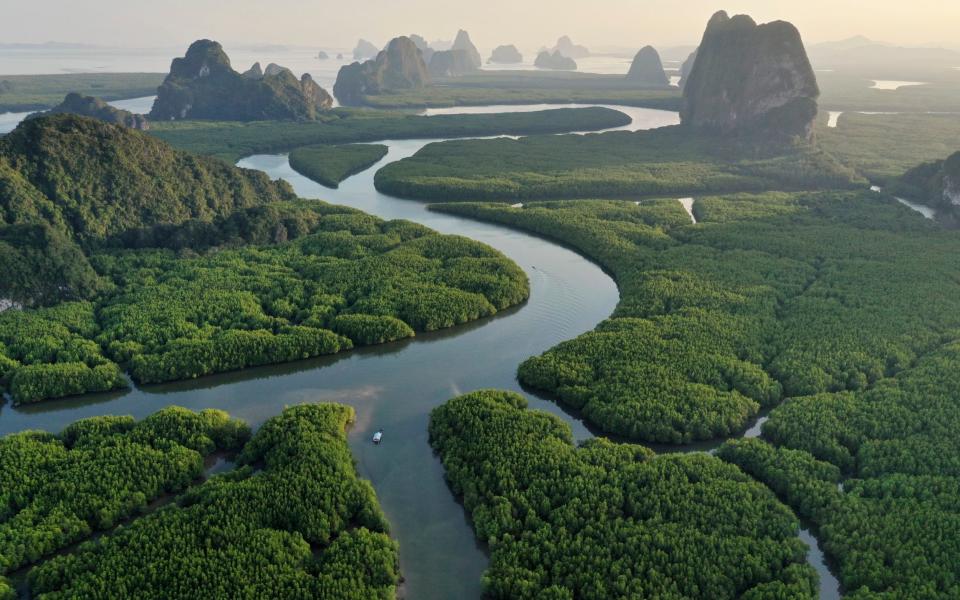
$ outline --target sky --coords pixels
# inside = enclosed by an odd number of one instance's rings
[[[960,0],[746,0],[722,3],[716,0],[477,0],[468,3],[458,0],[167,0],[2,0],[0,43],[72,42],[125,47],[181,47],[202,36],[233,44],[279,44],[326,48],[351,48],[361,36],[381,45],[398,34],[419,33],[429,40],[452,39],[458,28],[467,28],[478,47],[485,49],[512,42],[525,49],[551,45],[562,33],[591,48],[696,45],[708,18],[717,10],[751,14],[759,23],[782,18],[798,26],[807,44],[843,39],[857,34],[900,45],[938,45],[960,48],[955,29],[960,20]]]

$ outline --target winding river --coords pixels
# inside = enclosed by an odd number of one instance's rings
[[[286,155],[258,155],[241,160],[239,166],[263,170],[274,178],[286,178],[302,198],[318,198],[360,209],[386,219],[408,218],[446,234],[463,235],[495,247],[524,268],[532,286],[530,299],[523,305],[478,322],[451,330],[420,335],[414,339],[301,362],[252,369],[182,382],[18,407],[0,404],[0,435],[32,428],[58,431],[76,419],[103,414],[131,414],[140,418],[172,403],[194,409],[221,408],[257,427],[286,406],[304,402],[338,402],[354,406],[358,418],[348,435],[360,474],[371,481],[400,545],[401,569],[405,579],[402,595],[414,599],[479,598],[481,577],[489,559],[478,544],[464,512],[445,483],[441,464],[428,445],[427,426],[430,410],[458,394],[482,388],[508,389],[524,393],[531,407],[557,414],[570,424],[578,441],[593,435],[580,419],[563,411],[555,403],[520,389],[515,376],[517,365],[525,359],[587,331],[611,314],[619,298],[615,283],[600,268],[574,252],[540,238],[506,228],[428,211],[424,204],[387,197],[374,190],[373,174],[385,164],[409,156],[432,140],[386,141],[390,152],[379,164],[343,182],[338,190],[326,189],[291,170]],[[644,129],[676,123],[676,113],[617,106],[635,119],[631,129]],[[838,586],[814,544],[810,559],[821,575],[822,598],[839,598]],[[384,429],[383,445],[370,444],[373,431]]]

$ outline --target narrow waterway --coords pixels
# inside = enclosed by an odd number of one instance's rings
[[[286,155],[256,155],[240,161],[239,166],[263,170],[272,177],[287,179],[299,195],[354,207],[387,219],[410,219],[447,234],[463,235],[495,247],[524,268],[531,282],[531,298],[524,305],[464,327],[419,336],[413,340],[362,349],[345,354],[109,394],[92,395],[22,407],[0,406],[0,435],[27,429],[58,431],[75,419],[104,414],[131,414],[139,418],[172,404],[194,409],[221,408],[257,427],[288,405],[306,402],[338,402],[354,406],[358,416],[348,436],[361,476],[371,480],[401,548],[401,569],[405,578],[404,595],[411,599],[479,598],[481,575],[489,562],[483,548],[479,547],[463,510],[447,487],[440,463],[426,440],[429,411],[455,395],[487,387],[523,392],[531,407],[557,414],[570,424],[578,441],[593,435],[578,418],[565,412],[553,402],[520,389],[515,374],[520,361],[589,330],[612,312],[619,298],[615,284],[597,265],[556,244],[515,230],[429,211],[421,203],[390,198],[374,190],[373,174],[385,164],[411,155],[431,140],[387,141],[388,155],[376,166],[343,182],[338,190],[327,189],[297,174],[289,166]],[[635,119],[634,130],[671,124],[677,114],[645,109],[627,109]],[[813,548],[810,557],[827,589],[838,587]],[[374,431],[384,429],[383,443],[376,447],[369,441]]]

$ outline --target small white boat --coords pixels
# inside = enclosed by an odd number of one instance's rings
[[[372,440],[374,444],[380,444],[383,435],[383,431],[379,429],[373,436]]]

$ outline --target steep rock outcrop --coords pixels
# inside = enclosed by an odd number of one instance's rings
[[[376,95],[392,90],[417,89],[428,85],[431,79],[421,53],[412,40],[406,37],[398,37],[391,41],[385,50],[380,52],[375,60],[370,60],[363,63],[357,62],[341,67],[334,88],[334,93],[342,105],[362,105],[366,95]]]
[[[461,50],[466,52],[475,68],[480,68],[482,65],[482,59],[479,52],[472,42],[468,33],[464,30],[459,30],[452,46],[450,50]]]
[[[468,74],[478,70],[468,53],[463,50],[450,50],[444,51],[434,52],[429,64],[429,72],[432,77],[456,77]]]
[[[258,76],[259,63],[242,75],[234,70],[220,44],[209,40],[200,40],[192,43],[184,57],[174,59],[169,74],[159,88],[150,116],[154,120],[194,119],[239,120],[243,121],[281,119],[312,120],[332,106],[332,97],[306,74],[299,80],[287,69],[272,64],[262,76]]]
[[[33,114],[27,117],[31,119],[54,114],[67,113],[90,117],[104,122],[141,130],[149,129],[148,121],[145,116],[112,107],[101,99],[72,92],[67,95],[62,103],[48,111]]]
[[[378,55],[379,49],[372,43],[364,39],[360,39],[353,51],[353,58],[358,61],[361,61],[374,58]]]
[[[426,39],[419,35],[415,34],[411,34],[408,36],[421,52],[424,62],[429,65],[435,50],[431,48]]]
[[[792,24],[781,21],[758,25],[745,14],[731,18],[721,10],[712,17],[708,24],[690,75],[684,86],[681,119],[683,124],[724,134],[744,134],[780,141],[797,136],[809,139],[812,135],[819,89],[799,33]]]
[[[242,77],[250,79],[259,80],[263,78],[264,72],[259,62],[255,62],[248,70],[242,73]]]
[[[688,79],[695,63],[697,56],[699,50],[695,49],[682,64],[680,70],[680,78],[678,85],[682,90],[685,86]]]
[[[552,50],[552,52],[559,52],[564,56],[574,59],[590,57],[590,52],[588,48],[582,45],[574,44],[569,36],[564,35],[558,39],[557,43]]]
[[[535,66],[540,69],[561,70],[577,70],[577,65],[574,59],[565,56],[558,51],[551,53],[547,51],[541,51],[538,55],[535,61]]]
[[[487,62],[495,64],[515,64],[522,63],[523,57],[515,45],[501,45],[494,49],[490,57]]]
[[[642,86],[661,87],[669,86],[669,80],[664,70],[659,54],[653,47],[648,45],[642,48],[636,55],[633,61],[626,77],[630,81]]]
[[[904,196],[921,203],[945,211],[951,211],[955,214],[960,214],[960,151],[945,159],[921,164],[911,169],[894,182],[888,191],[895,194]]]

